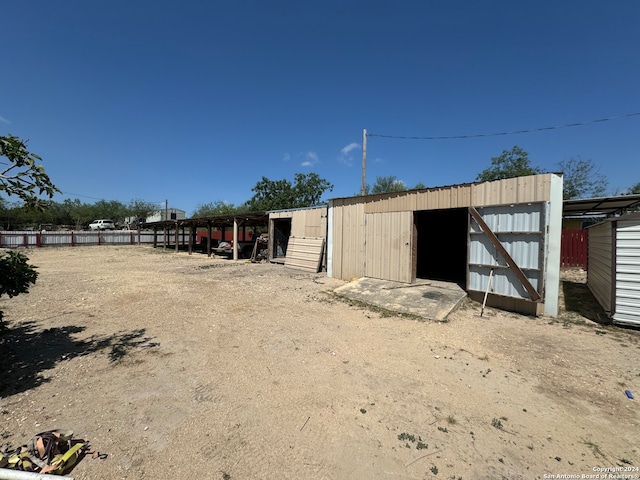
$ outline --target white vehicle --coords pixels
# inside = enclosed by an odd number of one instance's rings
[[[113,221],[112,220],[104,219],[99,219],[101,220],[96,220],[89,224],[89,229],[94,231],[99,230],[115,230],[115,225]]]

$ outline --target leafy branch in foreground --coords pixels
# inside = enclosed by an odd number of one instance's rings
[[[0,160],[0,192],[5,192],[8,196],[18,196],[27,206],[41,208],[43,207],[43,200],[39,198],[40,194],[52,198],[56,192],[61,192],[52,182],[41,164],[41,157],[27,150],[26,142],[13,135],[0,136],[0,157],[5,157],[9,162]]]

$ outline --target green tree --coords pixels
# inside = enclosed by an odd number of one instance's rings
[[[627,195],[635,195],[640,194],[640,182],[639,182],[629,188],[624,194]],[[640,211],[640,203],[637,203],[627,211],[628,213]]]
[[[16,137],[10,136],[0,136],[0,156],[6,157],[8,163],[0,162],[4,166],[0,174],[0,191],[10,196],[18,196],[26,205],[43,208],[44,204],[38,195],[46,194],[50,199],[58,190],[53,184],[39,163],[40,157],[26,150],[26,143]],[[17,252],[0,253],[0,296],[5,295],[12,297],[21,293],[27,293],[30,285],[35,283],[38,274],[34,266],[27,263],[28,259],[25,255]],[[3,313],[0,309],[0,328],[4,328]]]
[[[385,193],[406,191],[407,187],[405,183],[397,178],[396,176],[387,176],[385,177],[376,177],[376,181],[371,189],[371,194]]]
[[[129,202],[127,209],[128,216],[133,217],[139,220],[144,220],[159,209],[158,205],[156,204],[139,199],[134,199]]]
[[[41,157],[28,151],[26,147],[26,142],[12,135],[0,136],[0,157],[5,157],[9,163],[0,162],[0,191],[10,196],[15,196],[21,199],[27,206],[40,208],[44,208],[43,201],[39,196],[43,195],[52,198],[56,192],[61,192],[51,181],[41,164]]]
[[[65,199],[63,203],[58,205],[59,217],[60,219],[58,225],[68,225],[77,230],[80,230],[85,225],[94,220],[94,213],[91,205],[80,201],[79,199]]]
[[[285,179],[273,181],[264,176],[251,190],[256,193],[246,204],[247,209],[254,211],[262,211],[309,207],[319,205],[324,191],[333,191],[333,185],[326,180],[314,173],[306,174],[299,173],[295,175],[295,183],[292,185],[289,181]]]
[[[414,187],[408,188],[404,182],[395,176],[387,176],[385,177],[376,177],[376,181],[373,186],[367,184],[365,187],[365,195],[373,194],[408,191],[409,189],[414,190],[423,189],[427,188],[425,184],[419,181]],[[359,193],[355,195],[361,195]]]
[[[117,223],[123,222],[125,217],[127,217],[129,212],[127,206],[122,202],[114,200],[99,200],[93,204],[92,208],[93,210],[93,219],[110,219]]]
[[[559,171],[563,173],[563,196],[564,200],[593,197],[600,197],[605,195],[608,181],[599,171],[596,165],[590,160],[584,160],[578,157],[573,157],[557,163]]]
[[[491,166],[481,172],[477,175],[476,180],[481,181],[490,181],[544,173],[539,167],[532,167],[528,157],[528,153],[518,146],[514,146],[511,150],[504,150],[500,156],[491,158]]]
[[[34,284],[38,275],[35,269],[36,267],[27,263],[28,259],[24,254],[18,252],[11,251],[4,253],[0,253],[0,297],[7,294],[10,298],[21,293],[28,293],[30,285]],[[0,309],[0,331],[6,328],[3,318],[3,313]]]
[[[295,177],[294,191],[296,206],[291,208],[299,208],[315,206],[321,204],[321,198],[325,191],[333,191],[333,185],[315,173],[303,174],[297,173]]]
[[[237,207],[233,204],[224,202],[220,200],[215,201],[204,204],[199,204],[196,209],[192,214],[192,217],[206,217],[222,215],[230,215],[241,212],[241,207]]]

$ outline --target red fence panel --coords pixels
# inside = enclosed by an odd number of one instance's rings
[[[578,230],[568,229],[562,231],[561,244],[561,267],[580,267],[586,270],[587,268],[588,250],[588,230]]]

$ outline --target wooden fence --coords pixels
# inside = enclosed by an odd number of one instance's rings
[[[588,252],[588,230],[576,230],[568,229],[562,231],[561,244],[561,267],[580,267],[586,270],[587,268]]]
[[[176,238],[179,246],[187,246],[190,240],[190,234],[183,231],[167,231],[153,231],[117,230],[115,231],[46,231],[42,232],[28,231],[0,231],[0,247],[5,248],[32,247],[63,246],[114,245],[161,244],[175,246]]]

